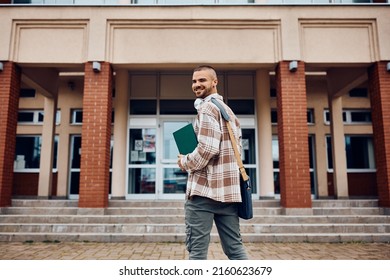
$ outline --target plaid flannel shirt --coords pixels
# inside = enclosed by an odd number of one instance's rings
[[[194,127],[198,140],[198,145],[192,153],[186,155],[182,158],[181,163],[188,173],[188,177],[186,195],[187,198],[196,195],[209,198],[216,201],[232,203],[233,202],[241,202],[240,187],[240,175],[238,165],[236,161],[225,120],[222,117],[218,108],[211,102],[211,98],[206,98],[198,109],[198,113]],[[239,149],[241,152],[241,130],[239,122],[237,118],[230,108],[223,102],[223,97],[217,94],[212,95],[220,102],[231,117],[231,126],[237,142],[240,146]]]

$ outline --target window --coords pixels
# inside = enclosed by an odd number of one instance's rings
[[[44,111],[42,110],[19,110],[18,115],[18,123],[21,124],[42,124],[44,120]],[[60,122],[61,115],[59,109],[56,114],[56,124],[59,124]]]
[[[314,109],[307,109],[307,123],[309,124],[313,124],[315,123],[314,116]]]
[[[73,109],[71,112],[71,124],[82,124],[83,113],[81,109]]]
[[[271,112],[271,121],[272,125],[277,125],[278,120],[277,115],[277,111],[276,109],[272,109]]]
[[[18,114],[18,123],[42,123],[42,120],[38,121],[38,114],[36,114],[32,111],[19,111]]]
[[[153,115],[157,114],[157,101],[155,100],[130,100],[130,114],[133,115]]]
[[[30,135],[26,136],[16,136],[16,144],[14,166],[14,170],[17,171],[29,169],[40,169],[41,145],[42,140],[41,136],[35,135]],[[58,138],[56,135],[54,143],[54,151],[53,168],[57,168],[57,160],[58,142]]]
[[[192,115],[196,115],[196,110],[194,107],[194,100],[160,100],[160,114],[167,115],[175,114]]]
[[[41,136],[16,136],[16,147],[14,167],[15,170],[28,169],[39,169],[40,165],[41,140]]]
[[[255,108],[254,110],[255,105],[254,104],[254,100],[240,100],[230,99],[229,101],[228,99],[228,104],[232,110],[236,115],[254,115],[255,113]]]
[[[370,170],[375,169],[375,160],[373,142],[372,136],[350,135],[349,137],[348,134],[345,138],[346,157],[347,163],[347,169],[352,170]],[[333,169],[333,162],[332,147],[331,136],[327,136],[326,141],[327,145],[327,149],[328,169]]]
[[[356,88],[349,91],[349,96],[352,97],[362,97],[367,98],[368,96],[368,89],[366,88]]]
[[[271,88],[270,91],[270,97],[272,98],[276,98],[277,97],[277,93],[276,88]]]
[[[371,111],[367,109],[361,109],[353,110],[355,109],[352,109],[348,110],[343,110],[342,115],[344,124],[368,124],[372,122],[371,115]],[[330,124],[330,114],[329,109],[325,109],[324,112],[324,118],[325,124]]]
[[[129,164],[155,164],[156,162],[156,129],[150,128],[151,129],[147,128],[143,129],[130,129],[129,150]]]
[[[70,167],[69,188],[69,193],[70,197],[74,196],[79,194],[80,169],[81,163],[81,135],[71,135],[71,144],[70,163]]]
[[[375,169],[375,159],[374,154],[373,141],[372,137],[368,136],[345,136],[346,149],[347,159],[347,169]]]
[[[241,157],[246,169],[247,173],[250,178],[252,186],[252,193],[254,194],[258,192],[257,181],[257,177],[256,154],[257,156],[256,149],[256,130],[253,128],[242,128],[242,152]]]
[[[35,98],[36,91],[34,90],[36,89],[20,89],[20,97],[23,98]]]
[[[195,97],[191,89],[191,73],[185,71],[180,72],[150,72],[130,73],[129,77],[130,87],[129,109],[130,115],[196,115],[196,110],[194,107],[194,101]],[[226,72],[222,71],[218,76],[218,91],[223,96],[225,101],[237,115],[255,115],[255,82],[255,73],[251,71],[238,71],[234,72],[228,71]]]
[[[347,113],[347,122],[354,123],[370,123],[372,122],[371,117],[371,112],[369,111],[350,111],[348,115]]]
[[[156,129],[152,128],[144,128],[134,129],[133,128],[129,130],[129,149],[128,182],[128,194],[154,194],[156,189]]]

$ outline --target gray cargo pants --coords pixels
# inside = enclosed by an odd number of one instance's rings
[[[185,202],[185,208],[186,240],[186,246],[189,253],[189,259],[198,259],[203,260],[207,259],[208,249],[210,241],[210,234],[214,220],[218,231],[224,253],[225,253],[230,260],[243,260],[248,259],[245,249],[242,242],[239,227],[239,218],[237,214],[237,207],[235,203],[224,203],[215,201],[204,197],[195,196]]]

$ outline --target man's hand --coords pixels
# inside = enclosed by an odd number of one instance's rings
[[[186,171],[181,163],[181,159],[184,157],[181,153],[180,155],[179,153],[177,163],[179,167],[182,171]]]

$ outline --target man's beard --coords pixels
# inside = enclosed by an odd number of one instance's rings
[[[204,98],[211,94],[212,92],[212,87],[205,87],[203,88],[199,88],[195,89],[195,93],[197,98]]]

